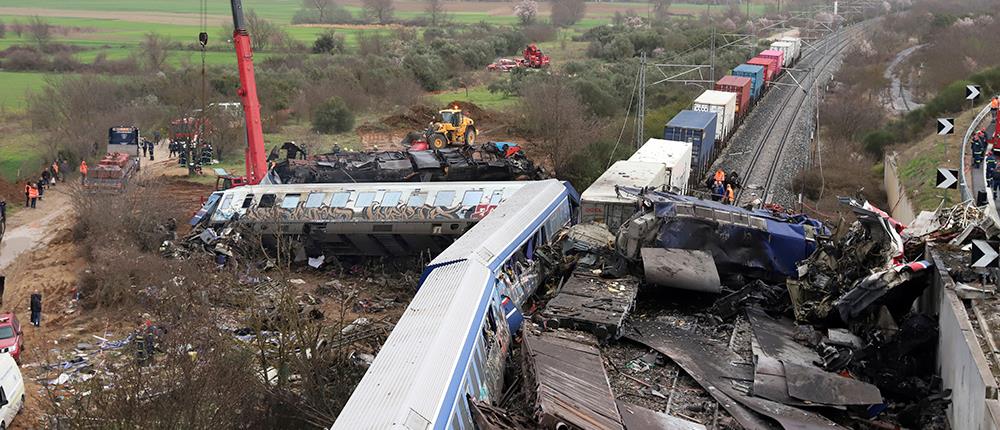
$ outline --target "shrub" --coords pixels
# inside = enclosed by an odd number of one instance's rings
[[[350,131],[354,124],[354,115],[343,101],[339,98],[333,97],[326,102],[319,106],[313,114],[312,122],[314,131],[326,134],[330,134]]]
[[[885,129],[880,129],[866,134],[862,140],[865,151],[877,158],[882,158],[884,151],[884,149],[892,144],[896,139],[896,135]]]
[[[330,30],[318,36],[312,47],[312,52],[316,54],[335,54],[344,53],[345,49],[345,40],[343,36],[335,34],[334,30]]]

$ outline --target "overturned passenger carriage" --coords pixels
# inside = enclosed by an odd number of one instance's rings
[[[528,182],[501,181],[494,182],[387,183],[263,185],[245,186],[213,193],[192,223],[205,223],[214,229],[233,224],[241,225],[260,235],[265,244],[272,246],[282,240],[302,246],[309,257],[340,255],[369,256],[398,256],[440,252]]]

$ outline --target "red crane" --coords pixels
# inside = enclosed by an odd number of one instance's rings
[[[238,91],[241,100],[246,122],[247,144],[245,158],[247,183],[254,185],[260,183],[267,173],[267,166],[259,103],[257,92],[250,35],[246,28],[241,0],[231,0],[231,5],[234,25],[233,42],[236,50],[240,81],[240,87]]]

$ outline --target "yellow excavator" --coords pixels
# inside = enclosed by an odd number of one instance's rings
[[[451,109],[446,109],[438,111],[438,119],[430,124],[425,134],[429,146],[434,149],[442,149],[452,144],[461,143],[468,145],[474,144],[477,134],[473,119],[463,114],[462,110],[455,106]]]

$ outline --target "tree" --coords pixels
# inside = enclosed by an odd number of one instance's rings
[[[337,35],[333,29],[330,29],[319,36],[314,43],[311,51],[316,54],[334,54],[343,53],[345,49],[345,38],[341,35]]]
[[[312,10],[317,16],[320,23],[325,23],[329,22],[330,14],[337,6],[333,0],[303,0],[303,7]]]
[[[272,41],[276,38],[281,31],[281,29],[270,21],[258,15],[253,9],[248,9],[245,14],[245,20],[248,32],[251,38],[252,49],[256,51],[264,51],[270,46]]]
[[[515,15],[519,18],[521,25],[527,25],[533,23],[538,13],[538,5],[536,1],[532,0],[522,0],[513,6]]]
[[[52,35],[51,32],[51,26],[49,23],[38,16],[34,16],[28,20],[28,34],[30,38],[35,44],[41,48],[43,48],[47,46],[51,40]]]
[[[320,133],[329,134],[345,132],[350,131],[354,124],[354,116],[346,104],[339,97],[333,97],[326,102],[319,106],[313,114],[312,124],[313,130]]]
[[[366,15],[369,19],[373,19],[381,24],[385,24],[391,21],[394,13],[394,0],[362,0],[362,5]]]
[[[584,0],[552,0],[551,20],[554,25],[561,27],[568,27],[578,22],[585,15],[586,5]]]
[[[431,27],[436,27],[440,24],[445,23],[448,19],[442,0],[427,0],[427,6],[425,10],[430,18]]]
[[[141,55],[145,61],[145,65],[149,71],[156,72],[161,71],[169,55],[169,42],[163,37],[157,33],[150,32],[145,34],[139,46]]]
[[[653,0],[653,10],[655,18],[661,20],[669,18],[669,9],[672,3],[672,0]]]
[[[587,113],[586,108],[566,78],[553,75],[542,78],[523,92],[520,104],[524,127],[535,140],[534,147],[550,160],[556,172],[560,174],[566,173],[574,159],[596,140],[600,130],[597,122]]]

